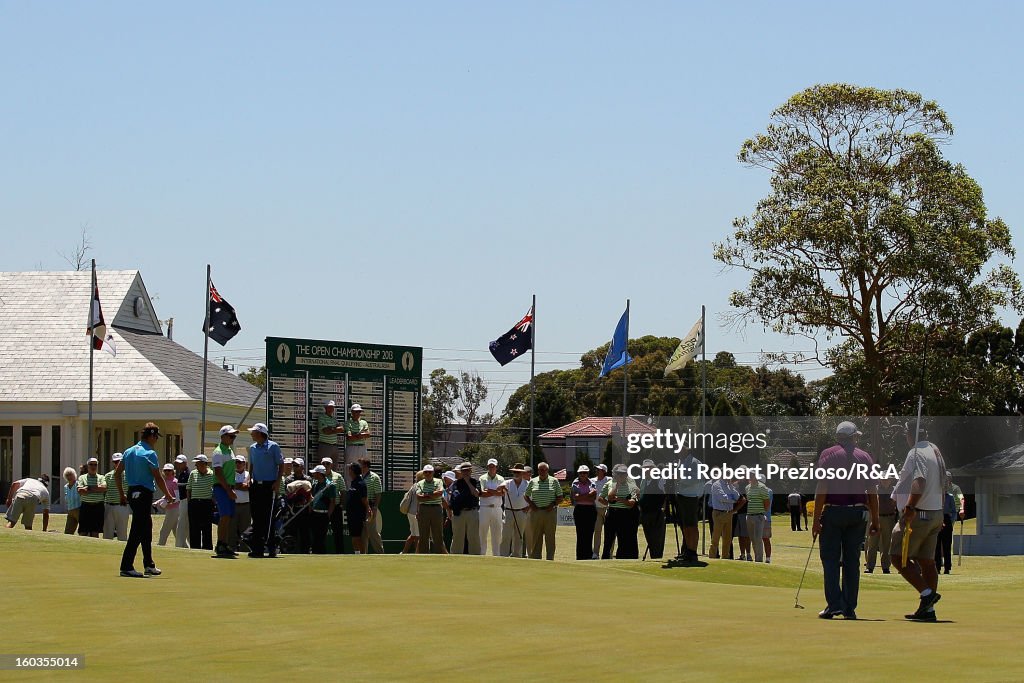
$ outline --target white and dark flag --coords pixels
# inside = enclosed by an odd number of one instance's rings
[[[241,330],[234,308],[225,300],[219,294],[212,282],[210,282],[209,302],[208,306],[209,316],[204,325],[204,333],[208,334],[209,338],[223,346]]]
[[[664,376],[668,376],[670,372],[683,369],[695,358],[697,354],[703,351],[704,341],[704,333],[702,325],[702,320],[698,319],[687,335],[680,343],[675,350],[669,360],[664,372]]]
[[[104,347],[104,343],[107,338],[107,329],[102,312],[96,279],[95,271],[92,272],[92,293],[89,313],[87,325],[86,335],[92,337],[92,350],[99,350]]]

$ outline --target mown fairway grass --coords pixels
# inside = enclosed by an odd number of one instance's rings
[[[773,565],[714,560],[707,568],[667,569],[652,561],[571,562],[573,529],[559,528],[559,560],[554,563],[485,557],[401,556],[287,556],[274,560],[213,560],[208,552],[155,548],[164,576],[145,580],[121,579],[117,574],[121,543],[0,528],[0,592],[4,623],[0,652],[14,654],[85,654],[86,669],[72,672],[0,672],[2,680],[206,681],[221,680],[621,680],[738,680],[752,675],[761,680],[918,680],[1021,681],[1020,643],[1024,628],[1024,558],[965,557],[963,567],[940,581],[939,624],[907,623],[902,615],[917,606],[914,594],[896,574],[863,576],[858,622],[820,621],[815,614],[823,606],[820,565],[815,549],[800,600],[806,609],[794,609],[794,594],[809,550],[810,534],[788,531],[788,520],[777,516]]]

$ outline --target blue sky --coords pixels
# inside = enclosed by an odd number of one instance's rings
[[[957,129],[946,155],[963,163],[985,190],[989,211],[1009,222],[1019,248],[1024,242],[1024,207],[1018,187],[1022,154],[1019,28],[1023,13],[1012,3],[583,3],[52,3],[0,1],[0,136],[4,140],[0,172],[0,270],[66,269],[58,251],[71,248],[86,223],[101,268],[140,268],[162,318],[175,317],[175,339],[200,352],[204,266],[211,261],[217,286],[238,311],[244,331],[221,354],[239,366],[259,363],[264,337],[273,335],[423,345],[429,367],[481,371],[495,394],[529,379],[528,362],[498,368],[486,351],[488,341],[509,329],[538,294],[538,371],[575,365],[579,354],[608,340],[628,296],[632,301],[631,334],[683,335],[706,303],[709,311],[709,354],[725,348],[754,363],[758,351],[807,349],[807,342],[766,335],[755,322],[740,336],[715,324],[743,274],[721,272],[710,247],[768,191],[768,175],[735,161],[741,142],[764,128],[772,109],[806,86],[834,81],[917,90],[944,107]]]

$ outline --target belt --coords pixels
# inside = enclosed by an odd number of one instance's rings
[[[128,504],[124,503],[121,503],[105,502],[106,505],[113,506],[125,506]]]
[[[867,504],[849,504],[845,505],[831,504],[824,504],[823,508],[833,507],[856,508],[860,508],[867,509]]]
[[[897,513],[880,513],[879,517],[895,517]]]
[[[528,510],[527,506],[522,508],[509,508],[512,512],[524,511]]]
[[[329,514],[329,511],[327,510],[312,510],[313,513],[318,514]]]

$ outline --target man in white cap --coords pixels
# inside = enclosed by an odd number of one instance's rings
[[[370,436],[370,429],[367,421],[362,418],[363,409],[359,403],[353,403],[351,407],[351,419],[347,420],[345,424],[346,443],[345,448],[345,459],[346,465],[358,462],[360,458],[367,458],[367,447]]]
[[[312,495],[312,501],[310,505],[311,546],[312,554],[326,554],[326,537],[330,522],[330,518],[334,510],[336,494],[334,483],[328,478],[328,470],[322,465],[318,465],[312,469],[311,474],[313,480]]]
[[[297,512],[288,524],[295,536],[295,553],[300,554],[310,554],[312,542],[311,512],[309,507],[305,507],[305,500],[302,504],[296,505],[292,502],[295,498],[289,498],[292,507]],[[292,472],[285,480],[285,490],[291,492],[296,487],[288,487],[296,482],[305,482],[309,484],[307,491],[312,490],[312,481],[305,473],[304,469],[305,461],[301,458],[295,457],[292,464]]]
[[[860,567],[860,550],[870,520],[870,534],[878,534],[879,524],[877,492],[874,480],[855,476],[847,479],[820,479],[817,484],[812,529],[812,538],[820,536],[819,553],[823,567],[826,607],[817,615],[824,620],[840,616],[846,619],[855,619],[859,593]],[[847,470],[857,465],[873,466],[874,460],[868,453],[857,447],[858,437],[862,435],[853,422],[845,421],[838,424],[836,430],[836,445],[822,451],[816,465],[819,469]]]
[[[318,416],[317,429],[317,458],[322,464],[323,458],[330,458],[332,462],[338,458],[338,434],[345,434],[345,426],[340,424],[336,414],[336,405],[333,400],[329,400],[324,403],[324,411]]]
[[[243,454],[234,454],[235,468],[235,480],[234,491],[236,495],[235,504],[235,515],[232,519],[232,524],[229,534],[228,542],[232,551],[237,551],[240,537],[249,527],[251,523],[251,514],[249,493],[250,483],[250,474],[247,468],[247,462]]]
[[[418,504],[417,516],[420,533],[417,552],[421,554],[431,552],[431,545],[434,553],[445,553],[443,534],[443,524],[444,518],[441,504],[444,487],[442,480],[434,478],[434,469],[432,465],[428,464],[423,467],[424,478],[416,483],[416,492]]]
[[[50,498],[48,486],[50,478],[44,473],[39,479],[27,478],[14,482],[11,486],[6,500],[8,521],[7,528],[13,528],[20,518],[26,530],[31,530],[37,505],[43,504],[43,532],[48,531]]]
[[[596,516],[594,530],[592,554],[592,559],[599,559],[602,548],[602,536],[605,520],[607,515],[608,505],[602,501],[599,495],[595,502],[595,508]],[[603,463],[599,463],[596,467],[597,475],[594,479],[594,485],[599,494],[603,489],[609,480],[607,473],[608,469],[607,465]]]
[[[487,461],[487,472],[480,477],[481,494],[480,498],[479,529],[481,554],[486,554],[488,534],[490,536],[491,555],[500,557],[503,518],[502,503],[506,489],[505,479],[497,473],[498,460],[492,458]]]
[[[120,478],[123,486],[124,474],[116,475],[117,465],[122,461],[122,453],[118,452],[111,455],[112,469],[105,475],[106,481],[106,491],[104,499],[104,520],[103,537],[108,540],[116,538],[122,542],[126,542],[128,537],[130,512],[127,503],[122,503],[120,497],[116,479]]]
[[[249,557],[262,559],[265,547],[269,552],[270,557],[277,557],[276,539],[271,532],[274,496],[276,495],[279,483],[284,478],[284,459],[278,444],[270,440],[267,425],[263,423],[257,423],[249,429],[254,442],[249,449],[249,460],[251,473],[250,500],[253,528]]]
[[[524,478],[525,469],[522,463],[516,463],[510,468],[513,478],[505,481],[505,494],[504,503],[505,511],[501,552],[502,556],[520,558],[524,556],[526,526],[528,509],[528,504],[525,498],[528,482]]]
[[[563,497],[561,485],[554,477],[549,475],[549,465],[545,462],[540,462],[537,468],[538,476],[530,482],[525,494],[530,510],[530,523],[529,554],[532,559],[540,559],[542,548],[546,551],[546,560],[554,561],[557,518],[556,508]]]
[[[212,533],[212,522],[214,506],[213,496],[216,485],[216,479],[213,472],[209,467],[209,458],[204,454],[198,454],[193,459],[195,469],[190,473],[187,485],[189,504],[188,508],[190,519],[190,548],[195,549],[213,550]]]
[[[212,466],[215,478],[214,497],[218,512],[217,541],[215,552],[218,556],[234,556],[238,554],[230,549],[229,538],[236,505],[235,480],[235,464],[232,446],[239,431],[230,425],[225,425],[220,428],[220,442],[213,452]]]
[[[342,499],[346,484],[344,476],[340,473],[334,470],[334,458],[326,457],[320,461],[327,473],[327,477],[335,487],[335,505],[333,511],[330,515],[330,525],[333,536],[335,554],[342,554],[344,550],[344,520]]]
[[[174,466],[176,479],[178,483],[178,511],[177,526],[175,532],[175,546],[181,548],[187,548],[189,533],[188,511],[187,484],[190,473],[188,466],[188,457],[183,454],[178,454],[175,459]]]
[[[86,473],[79,476],[77,484],[81,500],[79,523],[79,535],[98,538],[103,530],[105,514],[104,509],[104,500],[106,489],[106,479],[104,475],[99,473],[99,464],[97,458],[93,457],[88,460]]]

